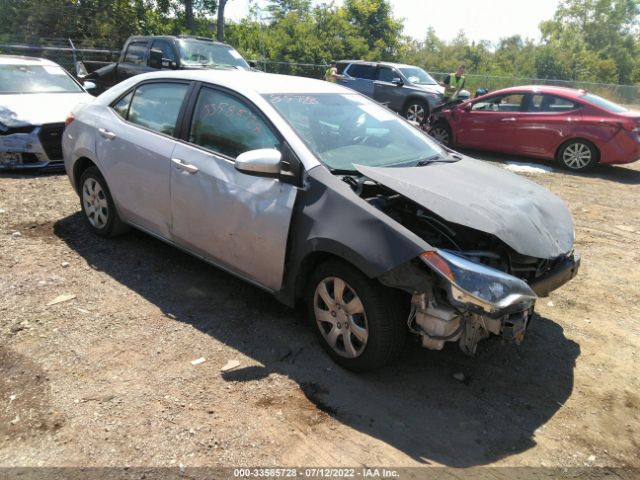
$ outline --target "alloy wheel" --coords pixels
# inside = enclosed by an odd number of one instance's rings
[[[90,223],[95,229],[103,229],[107,224],[109,216],[109,211],[107,199],[105,193],[100,184],[96,179],[89,177],[84,182],[82,190],[82,200],[85,213]]]
[[[566,147],[562,153],[562,162],[569,168],[575,170],[580,170],[586,168],[591,163],[593,156],[592,150],[586,143],[576,142]]]
[[[410,121],[416,122],[421,125],[425,120],[425,108],[420,104],[412,104],[407,107],[406,118]]]
[[[314,295],[313,305],[315,317],[319,330],[329,346],[339,355],[346,358],[356,358],[362,354],[367,344],[369,333],[367,318],[362,301],[352,287],[343,280],[337,277],[327,277],[318,283]]]
[[[432,137],[437,141],[443,145],[448,145],[450,140],[449,133],[447,129],[441,126],[436,126],[429,132]]]

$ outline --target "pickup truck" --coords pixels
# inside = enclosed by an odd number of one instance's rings
[[[130,36],[126,42],[120,54],[119,60],[115,63],[99,62],[78,62],[75,67],[78,78],[82,81],[91,81],[97,85],[91,93],[98,94],[118,83],[126,79],[139,74],[161,69],[191,69],[214,68],[252,70],[251,66],[237,51],[227,44],[203,37],[187,36]]]

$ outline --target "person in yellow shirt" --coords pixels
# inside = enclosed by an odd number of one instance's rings
[[[332,61],[329,68],[325,71],[325,80],[334,83],[336,83],[338,76],[337,68],[336,63],[335,61]]]
[[[443,102],[448,102],[456,99],[456,98],[460,92],[464,87],[466,79],[464,74],[465,72],[465,66],[461,64],[455,72],[450,74],[445,77],[444,81],[441,85],[445,87]]]

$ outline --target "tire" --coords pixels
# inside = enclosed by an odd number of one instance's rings
[[[430,109],[428,104],[424,101],[417,99],[408,100],[403,109],[402,116],[406,118],[407,120],[415,122],[421,125],[427,122],[429,117]]]
[[[105,237],[112,237],[123,233],[127,231],[129,227],[121,221],[106,182],[97,167],[89,167],[81,175],[79,184],[80,188],[80,200],[82,210],[91,228],[97,235]]]
[[[371,280],[350,265],[337,261],[330,261],[320,265],[313,273],[307,289],[306,300],[310,320],[323,347],[336,363],[349,370],[361,372],[379,368],[395,359],[402,351],[406,337],[406,328],[399,302],[393,291]]]
[[[437,141],[443,145],[448,146],[448,147],[452,145],[451,129],[447,123],[441,121],[437,123],[429,130],[429,134]]]
[[[576,139],[568,142],[561,146],[558,151],[556,159],[565,169],[576,172],[581,172],[586,171],[593,167],[599,160],[599,152],[593,144],[585,140],[580,139]]]

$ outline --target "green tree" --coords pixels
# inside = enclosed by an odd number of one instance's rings
[[[357,31],[367,42],[369,49],[368,58],[379,60],[392,60],[397,57],[399,48],[402,29],[402,24],[392,16],[390,3],[386,0],[345,0],[344,4],[347,14],[347,18]]]

